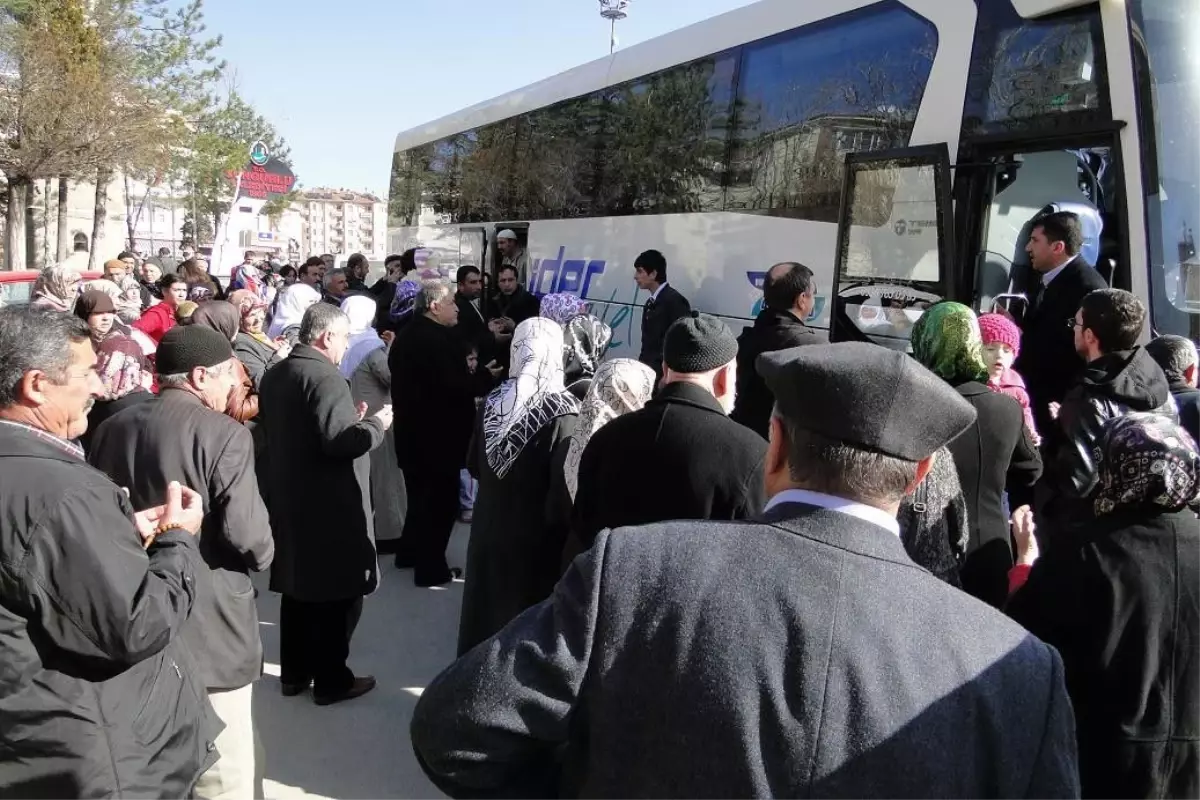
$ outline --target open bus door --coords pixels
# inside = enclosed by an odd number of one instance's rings
[[[910,330],[926,308],[944,298],[956,296],[951,258],[953,253],[949,154],[945,143],[871,153],[850,153],[846,157],[832,296],[831,341],[868,341],[902,351],[908,351]]]

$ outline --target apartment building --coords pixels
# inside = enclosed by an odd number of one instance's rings
[[[386,203],[372,194],[341,189],[316,188],[302,191],[299,199],[293,207],[299,209],[303,222],[302,251],[307,254],[346,254],[361,252],[374,259],[386,256],[386,236],[387,230]]]

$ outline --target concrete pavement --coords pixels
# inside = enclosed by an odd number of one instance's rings
[[[260,590],[258,602],[267,673],[254,687],[254,713],[266,756],[264,795],[274,800],[301,798],[414,798],[443,796],[423,775],[412,752],[408,731],[414,705],[425,685],[454,658],[462,588],[461,581],[440,589],[420,589],[412,585],[412,572],[395,570],[390,557],[381,558],[382,582],[378,591],[365,599],[362,618],[352,642],[349,666],[358,674],[374,674],[380,685],[362,698],[326,707],[315,706],[309,692],[289,699],[280,695],[278,657],[278,626],[279,596],[267,591],[267,575],[254,576]],[[463,567],[469,526],[459,524],[448,549],[449,564]]]

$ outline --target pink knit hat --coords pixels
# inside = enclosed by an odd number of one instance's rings
[[[1006,344],[1013,349],[1014,353],[1018,353],[1020,349],[1021,332],[1014,322],[1001,314],[993,313],[979,315],[978,320],[983,344],[1001,343]]]

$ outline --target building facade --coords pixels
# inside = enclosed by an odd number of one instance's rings
[[[317,188],[303,191],[293,209],[298,210],[302,223],[302,251],[308,255],[328,253],[336,255],[360,252],[372,259],[382,259],[386,254],[387,205],[381,199],[371,194],[338,189]]]

